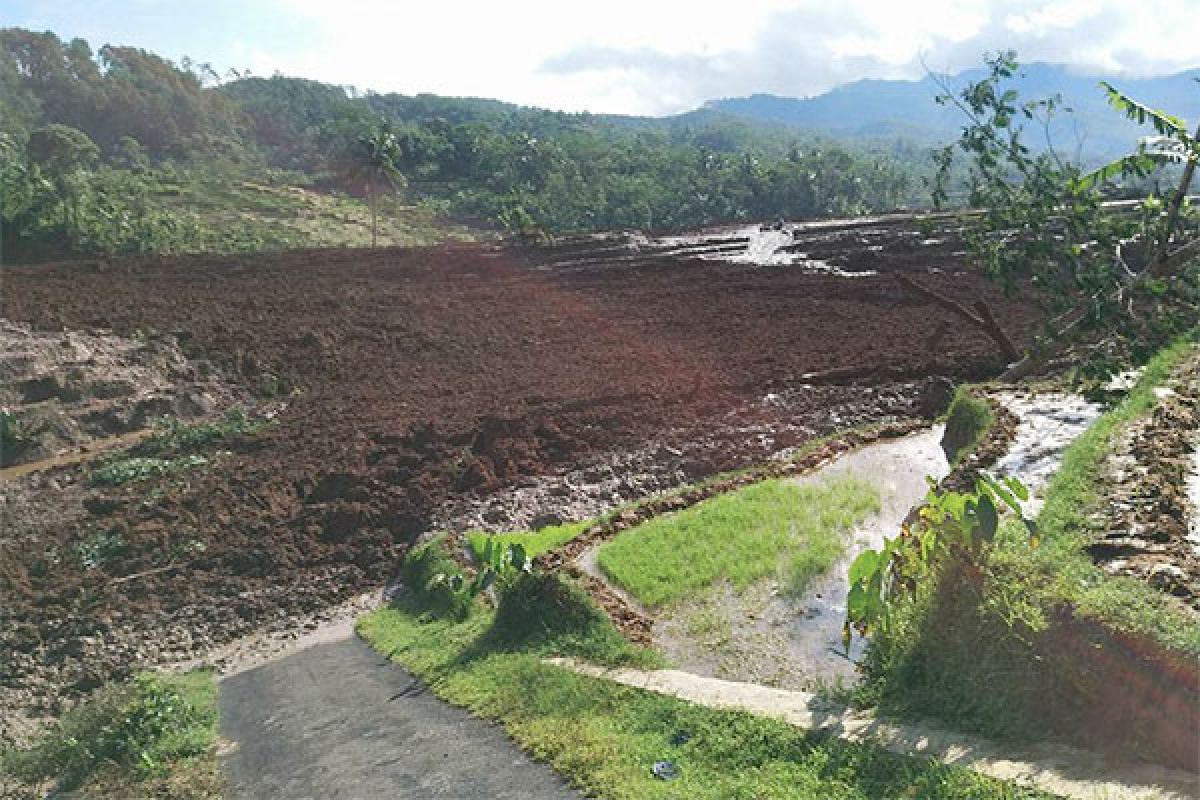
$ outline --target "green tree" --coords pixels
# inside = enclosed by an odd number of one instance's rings
[[[94,164],[100,154],[97,146],[83,131],[60,124],[52,124],[35,130],[31,133],[26,147],[30,162],[38,167],[51,184],[62,211],[62,223],[72,247],[78,236],[79,212],[81,199],[86,189],[89,168]]]
[[[351,179],[362,184],[365,188],[372,217],[372,247],[378,246],[378,203],[380,192],[387,189],[396,191],[403,185],[404,179],[395,164],[403,157],[399,136],[387,121],[382,121],[354,138],[348,150],[346,161]]]

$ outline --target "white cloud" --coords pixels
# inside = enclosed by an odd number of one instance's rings
[[[1025,61],[1044,60],[1128,74],[1162,73],[1200,65],[1200,0],[839,0],[740,0],[736,2],[654,2],[650,0],[611,0],[602,4],[537,0],[479,3],[456,0],[386,4],[361,0],[274,0],[294,24],[306,20],[318,33],[318,43],[300,52],[269,52],[255,48],[253,31],[244,32],[246,62],[261,74],[274,71],[378,90],[485,96],[560,109],[660,114],[687,110],[711,98],[763,91],[792,95],[814,94],[846,81],[867,77],[915,77],[921,75],[920,56],[933,68],[950,71],[978,64],[983,51],[1015,47]]]

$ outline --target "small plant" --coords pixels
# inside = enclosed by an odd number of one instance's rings
[[[173,762],[210,753],[215,736],[215,686],[210,673],[201,671],[181,676],[139,675],[128,684],[105,687],[83,705],[68,713],[29,749],[7,753],[2,766],[21,779],[31,783],[49,779],[57,781],[59,790],[71,791],[99,772],[113,770],[130,773],[134,782],[164,774]]]
[[[108,462],[91,473],[88,481],[94,486],[116,486],[152,477],[156,477],[183,470],[206,465],[210,462],[205,457],[193,454],[172,459],[137,457],[119,459]]]
[[[101,566],[110,560],[123,554],[128,548],[128,542],[118,533],[98,533],[81,542],[76,545],[76,551],[84,567],[88,569],[94,569]]]
[[[1015,478],[1008,477],[1000,481],[984,475],[977,483],[974,492],[939,491],[935,482],[930,478],[931,488],[916,525],[903,527],[899,536],[886,540],[882,550],[866,550],[850,566],[846,617],[843,630],[843,643],[848,648],[854,632],[864,636],[887,624],[891,607],[900,598],[914,596],[922,582],[928,580],[942,561],[953,558],[978,567],[980,547],[994,539],[999,526],[1001,508],[1007,507],[1020,517],[1029,535],[1030,544],[1036,548],[1038,540],[1035,522],[1023,516],[1021,503],[1028,500],[1028,489]]]
[[[532,561],[527,556],[524,546],[518,543],[505,546],[488,540],[480,556],[480,567],[473,578],[468,581],[460,572],[435,574],[431,580],[435,582],[445,582],[454,592],[473,599],[489,589],[499,581],[503,584],[510,583],[518,574],[530,572],[532,568]]]
[[[46,427],[45,423],[31,423],[21,420],[10,409],[0,409],[0,465],[10,464],[37,444],[38,437],[44,432]]]
[[[157,432],[135,448],[136,455],[153,456],[169,453],[194,451],[210,444],[237,436],[255,433],[262,428],[263,423],[251,421],[242,410],[236,408],[227,412],[221,419],[210,422],[188,424],[171,417],[162,417],[157,424]]]

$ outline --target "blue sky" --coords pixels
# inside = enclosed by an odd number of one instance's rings
[[[361,0],[0,0],[0,24],[54,31],[63,38],[84,37],[96,48],[106,43],[138,45],[177,60],[186,55],[224,71],[232,66],[266,76],[276,72],[382,91],[484,96],[567,110],[660,114],[689,110],[712,98],[763,92],[803,97],[858,78],[915,78],[923,74],[922,61],[937,71],[954,71],[978,64],[984,51],[1015,46],[1025,60],[1046,60],[1115,75],[1165,74],[1200,65],[1200,0],[736,0],[607,0],[602,3],[549,0],[376,2]]]

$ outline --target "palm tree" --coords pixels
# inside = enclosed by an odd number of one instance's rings
[[[402,148],[398,137],[387,121],[381,121],[355,138],[349,150],[348,164],[352,179],[365,183],[372,220],[372,248],[377,246],[378,197],[381,189],[399,190],[405,180],[396,167],[396,163],[402,155]]]

